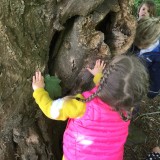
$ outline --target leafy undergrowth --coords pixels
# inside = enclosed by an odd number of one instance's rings
[[[129,135],[125,148],[125,156],[124,160],[144,160],[147,154],[152,151],[152,147],[153,148],[156,146],[160,146],[160,96],[159,96],[152,100],[147,99],[147,98],[143,100],[140,106],[140,110],[138,114],[132,119],[130,127],[130,131]]]

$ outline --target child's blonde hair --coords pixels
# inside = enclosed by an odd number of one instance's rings
[[[91,100],[95,97],[99,97],[101,100],[105,102],[111,106],[117,111],[118,111],[124,120],[127,120],[131,118],[131,108],[133,108],[134,104],[139,102],[143,96],[147,93],[148,85],[148,75],[144,66],[137,57],[121,55],[120,56],[116,56],[114,59],[107,67],[104,71],[103,76],[98,87],[97,91],[88,98],[84,100],[80,99],[82,100],[80,101],[87,102]],[[123,115],[124,111],[127,111],[128,115]]]
[[[156,8],[157,10],[156,5],[154,2],[155,1],[147,0],[147,1],[143,1],[138,8],[137,13],[139,16],[139,12],[141,8],[144,4],[148,7],[149,11],[150,16],[149,14],[150,17],[155,17],[156,15]]]
[[[138,21],[138,25],[136,31],[135,41],[134,42],[136,46],[140,49],[144,49],[149,47],[151,45],[155,43],[160,37],[160,17],[156,17],[148,18],[150,17],[147,17],[143,18]]]

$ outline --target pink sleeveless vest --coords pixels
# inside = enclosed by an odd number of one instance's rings
[[[112,108],[103,102],[98,98],[95,98],[91,101],[86,103],[86,111],[83,117],[75,119],[69,119],[68,124],[65,131],[63,139],[63,148],[64,156],[65,160],[123,160],[124,144],[125,144],[128,133],[128,128],[130,121],[126,122],[122,120],[118,112],[112,110]],[[88,91],[83,93],[83,96],[86,98],[90,96],[91,94],[95,92],[96,88],[92,89],[94,90]]]

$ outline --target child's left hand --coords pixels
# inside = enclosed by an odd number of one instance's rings
[[[99,58],[96,62],[96,63],[93,69],[87,68],[88,71],[95,76],[97,73],[102,73],[102,72],[106,65],[104,61],[101,61]]]
[[[35,90],[39,88],[44,88],[45,84],[44,81],[44,77],[42,76],[40,71],[37,71],[33,77],[32,83],[32,87],[34,91]]]

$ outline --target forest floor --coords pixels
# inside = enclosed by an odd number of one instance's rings
[[[160,146],[160,96],[157,96],[155,99],[151,100],[147,98],[143,100],[140,106],[140,110],[136,116],[134,117],[133,118],[131,122],[129,134],[127,142],[125,148],[125,159],[123,160],[143,160],[145,159],[147,154],[150,153],[155,146]]]

